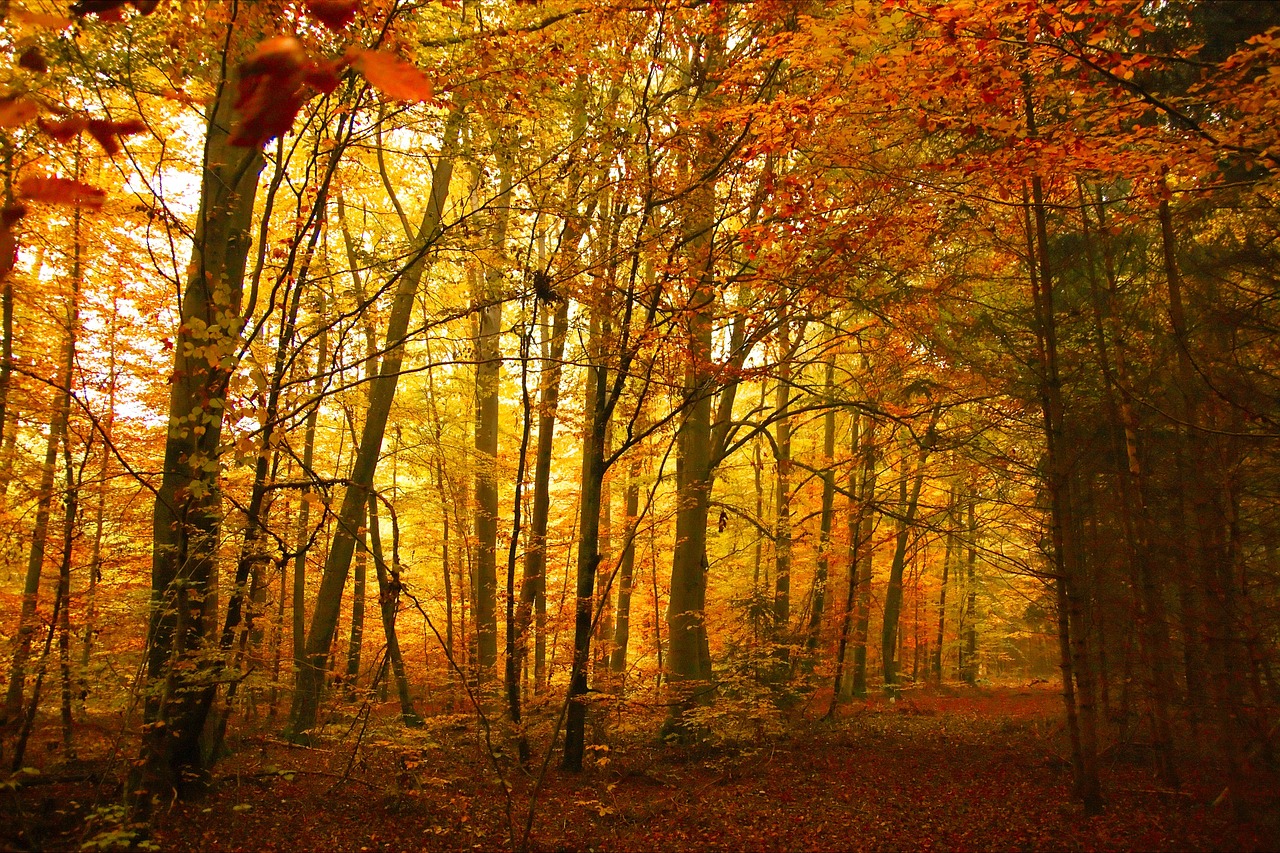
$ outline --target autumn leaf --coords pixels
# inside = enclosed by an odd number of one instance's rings
[[[354,18],[359,6],[359,0],[312,0],[306,4],[307,12],[331,30],[337,32],[346,28]]]
[[[71,20],[61,16],[32,11],[19,8],[11,8],[10,13],[11,18],[16,22],[39,27],[45,27],[53,29],[63,29],[71,25]]]
[[[357,52],[356,67],[375,88],[392,100],[413,101],[427,101],[433,96],[433,87],[431,81],[424,73],[414,66],[386,53],[366,50]]]
[[[305,101],[301,89],[309,59],[300,40],[290,36],[278,36],[260,42],[241,66],[235,109],[241,114],[231,138],[231,144],[244,147],[256,147],[287,132]]]
[[[0,211],[0,280],[3,280],[14,267],[16,263],[17,244],[11,227],[18,222],[27,212],[25,206],[18,204],[3,207]]]
[[[38,47],[32,46],[22,51],[18,60],[18,65],[25,69],[39,73],[45,73],[48,69],[48,64]]]
[[[333,92],[337,87],[341,78],[341,73],[348,67],[349,62],[343,58],[336,60],[319,60],[310,62],[304,70],[303,79],[305,83],[320,92],[326,94]]]
[[[87,121],[87,128],[90,134],[99,144],[108,156],[113,156],[121,150],[120,139],[124,137],[142,132],[146,129],[145,123],[138,119],[131,119],[118,122],[96,119]]]
[[[105,200],[106,194],[103,189],[74,180],[55,177],[29,177],[22,181],[19,188],[20,195],[26,200],[51,204],[80,206],[93,210],[100,209]]]
[[[118,22],[124,20],[124,7],[133,6],[143,17],[150,14],[159,6],[159,0],[78,0],[70,7],[70,12],[77,17],[83,17],[87,15],[93,15],[105,21]]]
[[[0,128],[18,127],[38,115],[39,109],[35,103],[25,98],[18,96],[0,98]]]
[[[38,119],[37,123],[40,129],[57,142],[66,143],[72,140],[89,126],[89,122],[84,116],[72,116],[63,120],[54,120]]]
[[[128,0],[78,0],[70,8],[70,12],[77,17],[83,17],[87,15],[93,15],[108,21],[115,21],[122,20],[123,7],[128,6]]]

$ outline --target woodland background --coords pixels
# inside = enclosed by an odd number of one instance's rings
[[[919,707],[913,694],[1060,681],[1061,732],[1074,795],[1089,815],[1104,809],[1105,757],[1129,749],[1170,792],[1195,768],[1218,767],[1237,812],[1275,763],[1280,580],[1277,198],[1280,12],[1270,2],[806,2],[802,0],[333,0],[194,3],[0,1],[3,337],[0,359],[0,546],[6,687],[0,729],[15,790],[33,765],[32,736],[69,763],[95,726],[114,732],[129,826],[142,826],[156,804],[206,792],[230,745],[267,731],[315,747],[382,712],[415,729],[443,714],[479,719],[486,758],[575,771],[607,764],[612,724],[679,748],[774,738],[800,717],[838,719],[851,707]]]

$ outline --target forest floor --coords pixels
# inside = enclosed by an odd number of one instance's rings
[[[1255,771],[1248,790],[1223,795],[1225,781],[1211,764],[1187,762],[1181,791],[1162,790],[1142,749],[1110,750],[1104,756],[1105,812],[1090,818],[1073,802],[1058,695],[1041,688],[912,690],[901,702],[856,702],[835,718],[820,720],[827,703],[816,700],[781,717],[739,706],[707,721],[711,741],[695,747],[657,743],[660,708],[602,708],[594,735],[609,745],[591,749],[587,769],[577,775],[560,771],[554,753],[540,784],[536,781],[553,720],[552,709],[533,710],[530,733],[535,752],[529,773],[519,767],[508,748],[486,749],[483,725],[463,714],[432,717],[418,730],[399,727],[391,705],[330,723],[315,747],[294,747],[266,733],[233,742],[234,754],[217,765],[214,789],[200,801],[163,805],[145,836],[122,826],[118,802],[123,765],[82,747],[80,761],[60,760],[55,726],[31,753],[49,759],[39,776],[28,774],[26,784],[0,784],[0,850],[93,850],[141,840],[145,849],[184,851],[504,850],[519,846],[536,796],[527,849],[538,851],[747,850],[809,851],[902,850],[1280,850],[1280,785],[1274,773]],[[103,751],[114,743],[107,727],[100,730]],[[504,740],[494,724],[491,743]]]

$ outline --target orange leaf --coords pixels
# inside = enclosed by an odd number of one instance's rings
[[[93,210],[100,209],[105,200],[106,192],[100,188],[69,179],[53,177],[31,177],[23,180],[19,188],[21,196],[28,200],[52,204],[81,206]]]
[[[0,98],[0,128],[16,127],[20,126],[38,115],[39,110],[36,104],[26,98],[16,97]]]
[[[390,99],[406,101],[426,101],[433,97],[433,87],[431,81],[424,73],[414,66],[386,53],[365,50],[358,53],[357,68],[373,86]]]
[[[71,21],[64,17],[17,8],[12,8],[9,13],[15,21],[39,27],[45,27],[55,29],[63,29],[71,25]]]
[[[108,156],[113,156],[121,150],[119,139],[123,137],[141,132],[146,129],[146,125],[140,120],[134,119],[117,122],[113,122],[105,120],[90,120],[87,124],[89,132]]]
[[[69,142],[88,127],[89,121],[82,116],[72,116],[62,121],[39,119],[37,123],[41,130],[57,142],[64,143]]]
[[[235,107],[239,114],[230,144],[245,147],[256,147],[289,131],[296,116],[307,98],[301,90],[308,60],[304,46],[292,36],[279,36],[260,42],[241,65]]]

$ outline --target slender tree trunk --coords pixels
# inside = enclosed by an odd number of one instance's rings
[[[588,366],[587,427],[583,445],[574,639],[562,766],[566,770],[581,771],[585,752],[585,724],[587,713],[588,668],[595,610],[596,577],[601,559],[600,549],[601,515],[606,462],[607,425],[612,409],[607,380],[608,372],[603,362],[604,340],[609,337],[610,323],[600,319],[600,311],[594,309],[587,355]]]
[[[293,561],[291,607],[293,658],[295,671],[300,670],[306,663],[305,646],[306,618],[305,596],[306,584],[306,561],[311,539],[309,514],[312,500],[311,484],[307,483],[301,489],[295,534],[295,551]],[[318,417],[324,386],[324,378],[328,360],[328,328],[323,319],[325,314],[325,299],[323,293],[317,291],[317,316],[322,317],[317,346],[315,378],[312,393],[314,398],[308,409],[305,425],[301,470],[305,480],[314,479],[313,463]]]
[[[847,482],[847,531],[848,543],[846,553],[847,572],[846,579],[846,595],[838,635],[832,698],[826,715],[831,716],[839,702],[847,697],[850,680],[847,674],[849,667],[849,642],[859,578],[858,572],[859,536],[861,528],[861,514],[865,506],[858,488],[861,473],[859,464],[850,464]],[[856,412],[851,418],[850,431],[850,460],[859,460],[861,426],[862,416]]]
[[[62,550],[59,568],[57,595],[62,602],[57,621],[60,682],[60,714],[63,758],[69,760],[74,757],[72,742],[72,679],[70,659],[71,636],[70,613],[70,582],[78,509],[78,494],[82,484],[82,476],[78,475],[73,465],[68,431],[63,430],[64,490],[63,500],[64,510],[62,537]]]
[[[117,364],[117,333],[120,319],[118,307],[120,292],[118,288],[113,294],[111,315],[107,332],[110,339],[107,370],[107,412],[101,423],[103,446],[98,468],[93,517],[93,536],[90,555],[80,667],[83,674],[82,695],[87,695],[90,688],[87,670],[91,657],[97,622],[97,587],[102,578],[102,545],[105,532],[105,510],[108,491],[108,476],[113,444],[117,394],[119,383]]]
[[[549,335],[545,323],[543,329],[543,361],[540,381],[537,446],[535,456],[532,511],[530,521],[529,546],[524,562],[520,601],[516,619],[520,649],[527,648],[527,639],[533,610],[541,595],[543,603],[541,613],[545,619],[546,536],[549,521],[551,472],[554,436],[559,399],[561,370],[568,317],[569,300],[561,299],[554,303],[554,317]],[[545,640],[542,626],[536,626],[535,673],[535,691],[541,691],[545,682]]]
[[[790,518],[791,454],[790,404],[791,378],[790,372],[791,346],[789,321],[784,318],[779,327],[779,359],[775,406],[777,415],[775,444],[776,452],[776,493],[774,542],[775,546],[775,586],[773,606],[773,624],[775,636],[785,638],[789,633],[792,535]]]
[[[369,408],[360,443],[351,465],[351,470],[323,574],[305,649],[305,661],[299,670],[288,730],[290,738],[305,740],[317,717],[329,650],[336,630],[342,593],[355,545],[357,531],[366,518],[366,509],[402,364],[404,346],[419,284],[426,266],[428,249],[438,240],[453,167],[453,150],[463,114],[455,109],[446,120],[441,153],[433,171],[431,193],[419,227],[414,257],[397,282],[388,322],[385,351],[378,375],[370,384]]]
[[[882,639],[882,657],[885,691],[891,696],[896,696],[898,688],[898,672],[897,651],[899,639],[899,623],[903,594],[903,577],[906,566],[907,547],[914,523],[924,479],[927,459],[935,439],[936,425],[941,409],[935,406],[925,433],[919,440],[919,446],[913,469],[909,472],[904,460],[900,489],[898,527],[885,600]]]
[[[475,348],[476,368],[475,379],[476,415],[474,441],[476,465],[475,476],[475,524],[477,548],[475,621],[477,636],[478,664],[482,673],[489,673],[497,664],[497,584],[496,561],[499,505],[496,470],[498,456],[499,380],[502,362],[499,346],[501,331],[502,304],[497,290],[502,271],[488,266],[476,279],[482,285],[474,298],[479,319]],[[503,157],[498,193],[492,218],[491,247],[496,258],[504,258],[512,181],[510,163]]]
[[[406,725],[415,727],[422,725],[424,719],[416,712],[412,699],[405,665],[396,627],[396,619],[401,588],[398,544],[393,544],[392,566],[389,568],[385,560],[381,536],[377,494],[370,493],[368,507],[368,547],[373,559],[379,594],[379,610],[386,643],[386,653],[395,683],[403,721]],[[398,527],[393,516],[393,539],[398,543]]]
[[[849,683],[849,689],[852,696],[863,698],[867,696],[867,645],[869,634],[873,548],[872,543],[875,525],[872,509],[874,505],[878,476],[878,461],[876,457],[875,438],[876,422],[868,416],[862,434],[863,481],[859,491],[860,495],[857,568],[858,574],[852,661],[853,675]]]
[[[73,214],[71,289],[66,302],[66,326],[61,355],[53,383],[55,394],[37,496],[36,511],[32,533],[10,674],[3,709],[0,713],[0,731],[9,720],[16,720],[22,711],[26,681],[26,672],[37,627],[37,605],[48,537],[59,448],[67,432],[72,400],[72,388],[79,324],[80,293],[82,281],[80,225],[81,213],[78,207]]]
[[[352,610],[349,633],[345,676],[343,680],[344,692],[349,699],[356,699],[360,672],[363,641],[367,574],[367,550],[366,533],[358,531],[353,558],[354,564]]]
[[[825,368],[825,385],[828,408],[823,416],[823,484],[817,564],[806,646],[811,654],[817,647],[825,605],[826,591],[830,568],[831,533],[833,520],[835,489],[835,473],[832,469],[835,454],[834,357],[828,357]]]
[[[962,680],[971,685],[976,685],[978,673],[977,644],[977,590],[976,579],[977,547],[976,500],[971,493],[967,502],[966,573],[967,602],[965,608],[967,623],[963,647],[964,651],[964,661],[961,667]]]
[[[624,495],[626,540],[620,558],[617,609],[610,668],[615,673],[620,674],[626,671],[628,649],[630,633],[630,616],[632,595],[634,583],[635,543],[639,518],[640,479],[642,471],[640,455],[636,453],[632,455],[629,465],[627,482]],[[636,416],[637,432],[643,432],[645,425],[642,413]]]
[[[943,650],[945,634],[947,593],[950,567],[955,548],[954,514],[956,499],[954,488],[950,493],[946,517],[946,526],[943,568],[938,609],[938,626],[932,666],[933,681],[941,684],[943,669]]]
[[[1057,335],[1053,280],[1049,254],[1046,207],[1041,177],[1037,174],[1031,178],[1031,200],[1026,206],[1026,228],[1040,372],[1039,380],[1045,438],[1050,535],[1063,651],[1064,698],[1072,740],[1076,793],[1089,813],[1101,812],[1103,804],[1098,776],[1095,677],[1087,646],[1087,629],[1082,589],[1082,568],[1076,531],[1076,505],[1071,489],[1071,465],[1065,444],[1063,398],[1057,351]],[[1034,118],[1029,90],[1025,101],[1029,134],[1035,135]]]

